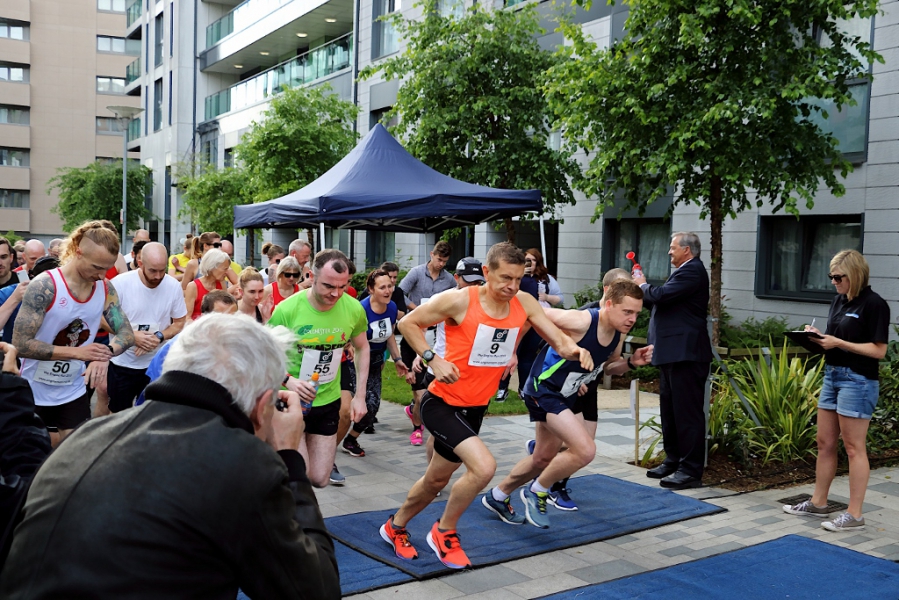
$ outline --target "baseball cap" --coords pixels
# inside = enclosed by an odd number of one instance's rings
[[[468,283],[485,282],[483,274],[481,262],[472,257],[466,257],[457,262],[455,274],[460,276],[465,281]]]

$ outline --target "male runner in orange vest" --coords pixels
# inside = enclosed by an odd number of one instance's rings
[[[495,475],[496,461],[478,435],[484,414],[504,372],[515,364],[515,342],[527,322],[564,358],[578,361],[588,371],[593,369],[592,357],[553,324],[533,297],[517,293],[524,273],[525,254],[511,243],[503,242],[489,249],[484,267],[485,285],[444,292],[410,313],[397,325],[411,346],[433,370],[436,380],[430,384],[421,404],[422,421],[435,439],[435,453],[424,476],[414,484],[402,506],[380,529],[381,537],[390,544],[399,558],[410,560],[418,557],[406,530],[407,523],[425,508],[448,483],[453,472],[463,463],[468,471],[453,485],[442,517],[430,530],[426,540],[443,564],[458,569],[469,567],[470,562],[461,547],[456,527],[460,516]],[[446,351],[443,357],[436,355],[427,343],[421,329],[445,321]]]

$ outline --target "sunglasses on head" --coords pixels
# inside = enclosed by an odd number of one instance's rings
[[[298,272],[282,272],[281,276],[282,275],[285,277],[298,279],[300,277],[300,273]]]
[[[214,248],[218,249],[222,247],[222,243],[220,242],[215,242],[212,244],[213,248]]]
[[[828,279],[829,279],[838,284],[840,284],[842,281],[844,277],[848,277],[846,275],[838,274],[828,274]]]

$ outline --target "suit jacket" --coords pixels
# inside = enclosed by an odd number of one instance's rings
[[[652,364],[657,365],[686,361],[711,362],[712,358],[710,339],[708,335],[707,322],[709,298],[709,277],[700,258],[693,258],[672,273],[663,286],[644,286],[644,304],[652,309],[648,333],[648,342],[654,345]]]

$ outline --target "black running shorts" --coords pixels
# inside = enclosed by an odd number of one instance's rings
[[[577,397],[572,408],[573,414],[583,414],[585,421],[598,422],[598,410],[597,406],[598,400],[598,395],[597,391],[599,383],[599,378],[587,385],[587,391],[585,395]]]
[[[40,417],[49,430],[53,431],[60,430],[72,430],[91,418],[90,397],[86,391],[82,396],[70,402],[55,406],[35,406],[35,414]]]
[[[463,461],[453,452],[456,446],[467,439],[478,435],[488,406],[468,407],[459,407],[449,405],[441,398],[426,390],[420,405],[422,423],[434,437],[434,449],[441,456],[451,462],[460,463]]]
[[[335,435],[338,429],[341,401],[339,398],[334,401],[322,406],[313,406],[308,413],[304,415],[305,427],[305,434],[310,434],[324,436],[331,436]]]

